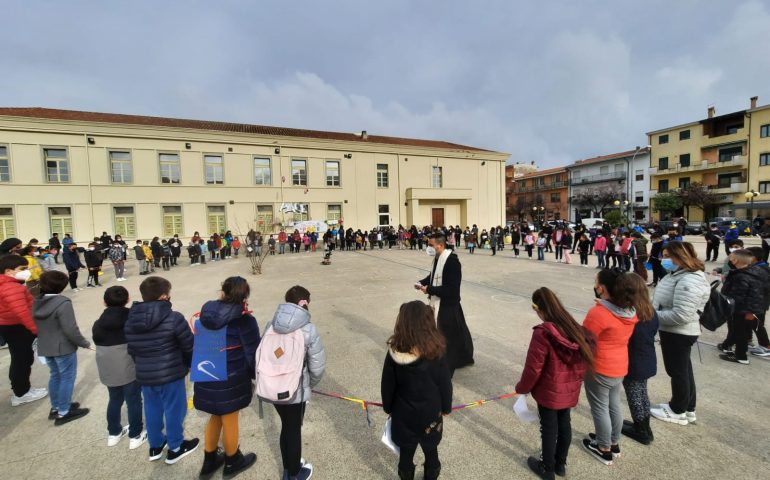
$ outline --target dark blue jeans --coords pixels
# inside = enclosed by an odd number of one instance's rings
[[[180,447],[183,440],[184,428],[184,421],[187,411],[187,402],[184,378],[158,386],[142,386],[144,401],[145,420],[146,420],[149,445],[152,448],[159,448],[167,441],[169,450],[174,450]]]
[[[70,409],[76,376],[77,370],[77,356],[75,351],[73,353],[61,356],[45,357],[50,371],[50,375],[48,388],[52,409],[57,411],[59,415],[66,415]]]
[[[144,429],[142,410],[142,401],[141,388],[138,383],[135,381],[125,385],[116,387],[108,387],[109,397],[106,416],[107,418],[109,435],[116,436],[122,432],[121,415],[122,404],[125,402],[127,409],[129,428],[129,437],[134,438],[138,437]]]

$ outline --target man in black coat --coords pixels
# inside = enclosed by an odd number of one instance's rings
[[[429,296],[432,305],[438,302],[437,323],[439,331],[444,335],[447,344],[446,355],[451,374],[457,369],[473,364],[474,345],[461,307],[460,289],[462,277],[461,266],[456,254],[446,248],[446,237],[439,234],[430,238],[429,243],[428,253],[435,255],[431,273],[414,286]],[[441,272],[435,271],[443,256],[443,268]]]

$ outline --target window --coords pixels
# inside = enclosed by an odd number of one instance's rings
[[[762,125],[760,128],[760,136],[761,138],[770,137],[770,124],[766,124],[768,125]]]
[[[163,236],[168,238],[176,234],[182,234],[182,210],[181,206],[162,206],[162,214]]]
[[[679,139],[680,141],[685,140],[687,140],[691,138],[690,134],[690,130],[684,130],[679,132]]]
[[[669,138],[668,134],[664,134],[666,135],[660,135],[659,138],[659,144],[667,144],[669,140]]]
[[[432,188],[442,188],[442,166],[432,166]]]
[[[116,235],[119,235],[123,238],[129,238],[131,239],[136,238],[136,223],[135,219],[134,208],[130,206],[121,206],[113,208],[115,232]]]
[[[659,180],[658,185],[658,189],[659,193],[665,193],[669,191],[669,180]]]
[[[730,187],[732,184],[741,182],[743,178],[743,174],[739,172],[733,172],[735,173],[723,174],[718,175],[718,187],[721,188]]]
[[[636,170],[635,173],[635,180],[638,181],[643,181],[644,179],[644,170]]]
[[[624,164],[622,163],[616,163],[614,167],[614,171],[617,172],[621,172],[625,170]]]
[[[737,146],[739,147],[734,147],[722,149],[719,150],[719,161],[722,162],[730,161],[735,159],[735,157],[742,155],[743,150],[741,146]]]
[[[579,170],[574,170],[572,173],[572,177],[575,179],[579,179],[581,175]]]
[[[109,151],[108,154],[110,163],[112,183],[117,184],[131,184],[133,181],[132,166],[131,153],[127,151]]]
[[[551,193],[550,195],[550,199],[551,203],[560,203],[560,193]]]
[[[743,126],[741,125],[733,125],[731,126],[727,126],[726,129],[726,134],[736,134],[739,128]]]
[[[338,204],[328,204],[327,207],[327,216],[326,220],[331,221],[339,221],[342,216],[342,205]]]
[[[684,177],[679,179],[679,188],[681,189],[685,189],[689,187],[690,183],[690,178],[688,177]]]
[[[13,209],[9,207],[2,207],[0,210],[0,242],[5,240],[16,236],[16,231],[15,222],[13,214]]]
[[[760,166],[766,166],[770,165],[770,153],[764,153],[760,154]]]
[[[386,226],[390,225],[389,205],[378,205],[378,226]]]
[[[258,158],[254,157],[254,166],[255,184],[268,186],[272,185],[271,164],[271,158]]]
[[[65,183],[70,181],[69,163],[67,156],[67,150],[62,148],[45,148],[43,151],[45,160],[47,181],[51,183]]]
[[[680,156],[680,166],[683,167],[689,167],[690,165],[690,154],[683,154],[681,155]]]
[[[640,204],[644,202],[644,192],[642,191],[636,191],[635,194],[635,203],[639,203]]]
[[[293,215],[294,222],[304,221],[308,221],[310,217],[309,216],[309,204],[295,204],[296,209]]]
[[[292,184],[296,186],[307,186],[307,164],[306,160],[292,159],[291,163],[292,171]]]
[[[207,185],[224,185],[224,170],[223,157],[218,155],[204,155],[205,181]]]
[[[273,205],[257,205],[257,214],[256,218],[257,230],[261,232],[272,231],[273,219]]]
[[[161,183],[166,184],[180,184],[181,168],[178,154],[164,153],[159,154],[160,169]]]
[[[388,171],[388,164],[377,164],[377,187],[382,188],[388,188],[389,184]],[[387,223],[380,225],[389,225]]]
[[[336,161],[326,160],[326,186],[340,186],[340,162]]]
[[[0,182],[10,182],[10,167],[8,155],[8,147],[6,146],[0,145]]]
[[[770,193],[770,181],[762,181],[760,182],[759,183],[759,193]],[[2,236],[2,232],[0,230],[0,236]]]
[[[226,225],[226,220],[225,205],[211,205],[207,207],[207,217],[208,233],[212,234],[217,233],[223,233],[227,230]]]
[[[51,235],[53,233],[60,233],[63,238],[63,234],[68,233],[72,234],[73,226],[73,221],[70,207],[49,207],[49,222]]]
[[[659,165],[658,169],[661,170],[666,170],[669,168],[668,163],[668,157],[661,157],[659,160]]]
[[[600,174],[605,174],[609,173],[609,166],[601,166],[600,169]]]

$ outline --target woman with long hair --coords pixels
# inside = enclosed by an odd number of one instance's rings
[[[389,349],[384,364],[381,382],[381,390],[384,411],[391,416],[391,431],[393,442],[401,448],[398,471],[400,480],[413,480],[415,473],[413,458],[419,444],[425,456],[424,479],[429,480],[438,479],[441,468],[437,450],[443,434],[443,417],[451,412],[452,386],[449,368],[444,358],[446,347],[446,342],[436,326],[433,309],[419,300],[401,304],[393,334],[388,341]]]
[[[585,377],[585,388],[594,422],[596,433],[583,440],[583,445],[592,456],[606,465],[611,465],[620,454],[619,442],[623,423],[620,401],[620,390],[622,382],[628,371],[628,342],[638,321],[637,311],[646,318],[652,313],[646,286],[638,275],[623,272],[619,269],[603,269],[597,274],[594,289],[597,299],[596,304],[588,313],[582,325],[596,336],[596,347],[594,359],[594,371]]]
[[[542,478],[553,478],[554,474],[565,476],[566,462],[571,440],[571,409],[577,405],[585,373],[593,364],[593,342],[591,334],[578,324],[566,310],[554,292],[543,286],[532,294],[532,308],[542,322],[534,328],[522,376],[515,389],[518,394],[531,394],[537,403],[541,426],[542,458],[529,457],[527,462],[531,470]]]
[[[670,241],[663,247],[661,265],[669,274],[659,280],[653,296],[653,305],[658,315],[660,344],[665,368],[671,380],[672,395],[669,403],[651,409],[651,416],[664,421],[681,425],[696,422],[696,388],[690,355],[692,346],[697,340],[700,333],[699,318],[710,296],[710,285],[704,273],[704,263],[699,259],[693,246],[690,242]]]

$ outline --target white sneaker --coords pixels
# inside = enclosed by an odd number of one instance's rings
[[[107,446],[109,447],[113,447],[117,445],[123,437],[125,437],[128,433],[129,427],[125,425],[119,435],[108,435],[107,442]]]
[[[140,447],[142,445],[147,441],[147,432],[143,431],[138,437],[132,438],[129,439],[129,450],[133,450]]]
[[[658,419],[666,422],[678,424],[683,426],[688,424],[688,420],[685,413],[679,414],[673,412],[668,404],[662,404],[657,408],[651,408],[650,412],[652,416]]]
[[[689,423],[693,423],[693,424],[697,422],[696,412],[694,411],[690,412],[685,412],[686,417]]]
[[[770,348],[768,348],[760,346],[753,346],[755,347],[750,347],[748,351],[753,355],[761,357],[766,357],[770,356]]]
[[[118,278],[117,281],[119,282],[126,281],[126,278],[120,277],[122,278]]]
[[[26,394],[20,397],[13,395],[11,397],[11,405],[15,407],[24,404],[33,402],[44,398],[48,395],[48,391],[45,389],[30,389]]]

